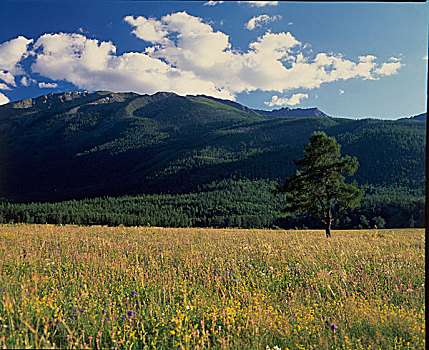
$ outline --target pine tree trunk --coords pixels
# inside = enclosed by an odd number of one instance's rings
[[[325,228],[326,232],[326,237],[329,238],[331,237],[331,220],[329,220],[328,223],[327,223]]]
[[[328,209],[326,215],[326,221],[325,219],[326,225],[325,229],[326,233],[326,237],[329,238],[331,237],[331,232],[332,220],[332,213],[331,211],[330,204],[328,204]]]

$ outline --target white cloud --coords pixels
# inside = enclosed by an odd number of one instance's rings
[[[426,55],[422,57],[422,60],[428,60],[428,55]]]
[[[0,93],[0,105],[3,105],[8,103],[9,102],[10,102],[9,98],[7,98],[4,94]]]
[[[124,22],[125,21],[135,28],[132,32],[134,34],[139,38],[148,42],[154,43],[167,43],[169,40],[165,37],[168,35],[168,31],[164,29],[165,25],[153,18],[149,18],[141,17],[134,18],[133,16],[128,16],[124,18]]]
[[[24,86],[27,87],[31,84],[30,83],[29,79],[25,76],[23,77],[22,78],[20,82],[21,84],[22,85]]]
[[[99,43],[98,40],[87,39],[85,36],[78,34],[70,34],[61,33],[57,34],[46,34],[40,37],[35,44],[34,47],[37,52],[36,60],[32,67],[33,71],[39,73],[44,74],[54,80],[61,79],[65,79],[73,82],[74,78],[82,75],[79,71],[80,67],[84,70],[91,71],[103,71],[108,67],[109,55],[116,52],[116,47],[110,42],[103,42]]]
[[[39,88],[57,88],[58,86],[58,84],[56,83],[49,83],[42,82],[38,83]]]
[[[7,71],[13,74],[22,74],[22,67],[18,64],[22,59],[28,56],[27,46],[34,41],[32,39],[28,39],[22,36],[16,38],[6,42],[0,44],[0,70]]]
[[[219,4],[223,4],[224,1],[215,1],[211,0],[209,1],[205,3],[204,2],[204,6],[214,6],[218,4],[221,5]]]
[[[179,94],[185,94],[190,93],[194,94],[203,93],[226,98],[231,96],[217,89],[211,81],[206,81],[198,78],[191,72],[181,71],[156,58],[151,57],[145,53],[131,52],[116,56],[116,47],[110,42],[100,42],[94,39],[89,39],[79,34],[61,34],[46,34],[39,38],[35,44],[37,54],[36,59],[32,66],[32,71],[54,80],[66,80],[81,88],[92,90],[103,89],[117,91],[133,91],[143,93],[154,93],[158,91],[173,91]]]
[[[300,43],[291,33],[266,33],[255,41],[250,43],[247,52],[238,51],[233,49],[229,41],[229,36],[221,32],[216,32],[200,18],[192,16],[183,11],[166,16],[153,23],[169,34],[162,36],[162,42],[147,49],[146,53],[151,57],[161,59],[181,71],[191,72],[203,80],[213,82],[217,89],[231,96],[240,92],[260,90],[283,92],[290,89],[305,88],[311,89],[319,87],[323,83],[354,78],[377,79],[375,69],[381,68],[376,62],[377,57],[370,55],[363,55],[359,57],[357,62],[345,59],[341,54],[334,54],[320,53],[313,59],[304,56],[304,49],[309,45]],[[133,31],[138,34],[138,27]],[[383,73],[383,69],[378,72]]]
[[[276,6],[278,5],[278,1],[238,1],[240,2],[249,4],[252,7],[259,7],[272,6]]]
[[[30,86],[31,84],[35,84],[38,82],[35,79],[29,78],[25,76],[23,76],[20,81],[21,85],[25,86],[26,87]]]
[[[390,63],[384,63],[378,68],[374,70],[375,73],[381,75],[388,76],[392,75],[397,74],[397,72],[402,65],[402,63],[398,62],[392,62]]]
[[[82,27],[81,27],[77,29],[77,32],[81,34],[87,34],[90,32]]]
[[[7,84],[1,83],[0,84],[0,90],[9,90],[11,89]]]
[[[146,51],[151,58],[161,59],[182,72],[186,72],[195,76],[205,82],[212,82],[216,87],[216,95],[222,95],[232,98],[233,94],[227,86],[233,85],[233,81],[238,79],[232,76],[228,70],[237,71],[242,64],[240,55],[232,51],[229,41],[229,36],[219,31],[215,32],[211,26],[203,22],[201,18],[195,17],[190,15],[185,12],[180,12],[162,17],[157,24],[169,32],[169,39],[164,41],[164,45],[157,45]],[[231,90],[241,89],[238,86]]]
[[[153,93],[159,91],[173,91],[179,94],[205,94],[223,98],[234,99],[237,93],[257,91],[268,91],[280,93],[294,89],[314,89],[325,83],[356,78],[363,79],[374,79],[396,73],[402,64],[398,61],[380,62],[374,55],[362,55],[356,60],[345,59],[340,53],[319,53],[314,56],[308,48],[308,44],[302,43],[289,32],[272,33],[268,31],[251,42],[247,48],[240,50],[233,48],[228,34],[215,30],[201,18],[190,15],[185,12],[177,12],[158,18],[152,18],[127,16],[123,20],[132,26],[132,34],[150,44],[143,52],[129,52],[118,54],[116,47],[112,42],[91,39],[81,34],[54,33],[41,35],[33,45],[31,40],[21,37],[0,45],[0,53],[15,52],[15,59],[8,58],[7,68],[1,68],[0,80],[13,87],[16,72],[22,71],[20,61],[27,56],[30,48],[33,56],[31,71],[54,81],[63,80],[71,83],[79,88],[91,90],[134,91],[140,93]],[[21,80],[21,85],[38,84],[25,76]],[[288,102],[297,101],[289,97]],[[12,73],[9,68],[15,69]]]
[[[15,76],[23,73],[23,69],[19,63],[22,59],[27,57],[29,53],[27,49],[28,45],[34,41],[32,39],[28,39],[22,36],[16,38],[6,42],[0,44],[0,80],[9,85],[16,87]]]
[[[26,87],[28,87],[30,84],[30,82],[28,78],[24,76],[24,78],[23,76],[20,82],[21,84],[22,85]]]
[[[339,89],[339,95],[341,95],[345,93],[345,91],[341,89]]]
[[[259,15],[261,16],[256,16],[252,18],[245,24],[245,28],[249,30],[253,30],[257,27],[262,27],[262,24],[266,24],[274,21],[279,20],[283,17],[280,15],[273,16],[263,15]]]
[[[360,56],[358,57],[360,62],[371,62],[377,59],[377,57],[373,55],[368,55],[364,56]]]
[[[6,71],[1,71],[0,69],[0,80],[7,84],[14,86],[16,86],[15,79],[15,77],[10,72]]]
[[[293,106],[298,105],[301,101],[302,99],[306,99],[308,98],[308,94],[300,93],[296,93],[298,94],[294,94],[290,97],[279,97],[276,95],[272,96],[271,101],[265,101],[264,103],[270,107],[277,106],[281,106],[288,105]]]

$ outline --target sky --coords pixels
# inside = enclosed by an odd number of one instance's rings
[[[0,104],[62,91],[106,90],[120,92],[132,91],[145,95],[167,90],[182,95],[203,94],[234,101],[255,109],[302,108],[317,107],[328,115],[340,117],[396,119],[426,112],[428,56],[428,24],[429,6],[427,2],[403,3],[251,1],[173,1],[13,0],[1,0],[0,5]]]

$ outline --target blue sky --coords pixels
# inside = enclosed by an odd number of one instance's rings
[[[318,107],[328,115],[356,118],[369,117],[391,119],[419,114],[426,110],[428,51],[428,3],[346,3],[285,2],[157,1],[37,1],[3,0],[0,4],[0,104],[53,92],[88,90],[134,91],[143,94],[151,94],[160,91],[171,91],[181,94],[205,94],[236,101],[250,107],[261,109]]]

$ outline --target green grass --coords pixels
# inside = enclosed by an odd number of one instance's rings
[[[201,349],[209,348],[222,349],[325,349],[425,349],[424,229],[334,231],[332,239],[326,240],[322,231],[218,230],[210,229],[123,228],[38,225],[0,225],[0,347],[6,348]]]

